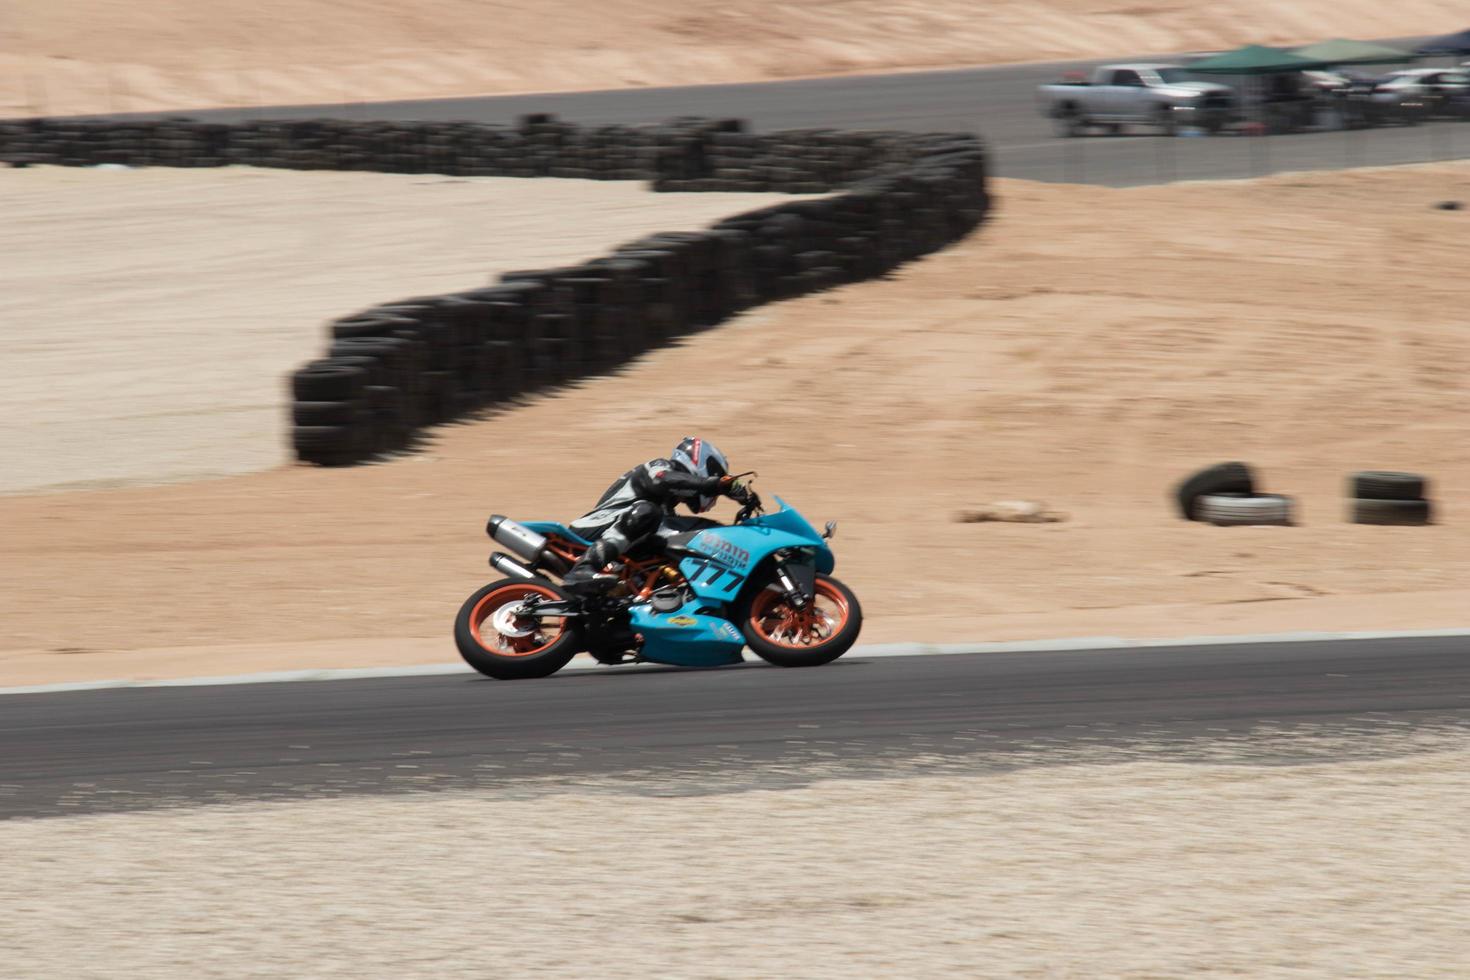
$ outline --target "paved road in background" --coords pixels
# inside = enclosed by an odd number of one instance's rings
[[[1153,135],[1059,139],[1038,109],[1036,87],[1071,69],[1086,71],[1099,64],[1131,60],[1162,60],[1157,56],[958,70],[761,83],[377,103],[293,106],[194,113],[215,119],[333,117],[358,119],[469,120],[505,124],[528,112],[550,112],[578,124],[650,122],[685,115],[745,118],[758,130],[798,128],[860,128],[977,132],[991,146],[998,176],[1122,186],[1190,179],[1243,178],[1281,171],[1417,163],[1470,156],[1470,123],[1436,122],[1427,125],[1251,138],[1239,136],[1166,138]]]
[[[935,764],[992,767],[1060,763],[1112,748],[1218,756],[1224,745],[1258,761],[1289,761],[1311,732],[1339,734],[1333,754],[1371,751],[1377,736],[1419,726],[1452,726],[1470,733],[1470,640],[1464,637],[1226,645],[1095,652],[1040,652],[843,660],[818,670],[783,670],[756,664],[705,672],[642,667],[569,671],[536,682],[494,682],[473,673],[388,679],[175,688],[147,688],[0,696],[0,817],[47,816],[181,804],[382,793],[489,785],[532,792],[535,780],[673,792],[790,784],[825,775],[859,775]]]

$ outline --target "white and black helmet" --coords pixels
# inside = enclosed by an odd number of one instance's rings
[[[701,476],[722,477],[729,473],[728,461],[724,454],[710,442],[691,436],[683,439],[668,457],[675,465],[692,474]],[[713,506],[717,498],[713,496],[701,496],[695,509],[700,514]]]

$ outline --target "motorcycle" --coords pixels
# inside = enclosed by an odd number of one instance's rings
[[[617,574],[617,583],[602,595],[578,598],[557,583],[591,544],[560,522],[521,522],[493,514],[486,525],[487,536],[513,553],[494,552],[489,565],[506,577],[477,590],[461,606],[454,627],[455,642],[465,662],[481,673],[498,680],[549,677],[582,651],[607,665],[644,662],[690,667],[715,667],[742,662],[745,647],[772,664],[789,668],[830,664],[853,646],[861,629],[862,609],[851,589],[830,575],[836,561],[829,544],[837,524],[829,521],[822,533],[777,496],[777,510],[767,513],[754,495],[729,526],[698,518],[677,518],[680,526],[658,533],[603,571]]]

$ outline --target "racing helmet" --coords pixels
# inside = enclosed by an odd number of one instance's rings
[[[678,467],[696,476],[723,477],[729,473],[727,457],[711,443],[700,438],[691,436],[683,439],[670,455],[670,460]],[[716,496],[701,496],[691,503],[691,509],[696,513],[703,513],[715,505]]]

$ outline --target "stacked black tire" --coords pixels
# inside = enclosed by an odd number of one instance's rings
[[[660,157],[690,141],[708,138],[709,125],[683,125],[575,127],[545,115],[533,115],[511,127],[459,122],[399,122],[328,119],[246,121],[232,124],[208,123],[186,118],[134,120],[31,119],[0,121],[0,162],[78,166],[115,163],[137,166],[218,167],[233,164],[285,169],[433,173],[457,176],[556,177],[611,180],[651,180],[658,177]]]
[[[0,160],[28,164],[213,167],[228,165],[462,175],[652,180],[654,189],[670,191],[775,191],[831,195],[784,203],[720,221],[708,229],[650,235],[579,266],[512,272],[489,288],[388,302],[332,322],[325,356],[302,367],[291,378],[293,445],[301,460],[342,466],[412,446],[421,427],[455,419],[537,391],[615,369],[632,358],[759,304],[880,276],[900,264],[950,244],[974,230],[988,211],[985,151],[970,135],[812,130],[753,135],[740,120],[683,118],[656,125],[578,127],[538,113],[510,127],[468,123],[400,123],[333,120],[255,121],[221,125],[186,119],[143,121],[24,120],[0,123]]]
[[[857,134],[847,141],[827,132],[802,158],[829,182],[846,173],[853,179],[845,194],[788,202],[725,219],[702,231],[665,232],[641,238],[580,266],[508,272],[489,288],[389,302],[334,321],[326,357],[302,367],[292,378],[294,448],[300,460],[325,465],[347,465],[412,446],[419,428],[462,417],[573,381],[611,371],[638,356],[760,304],[878,276],[904,262],[955,241],[979,224],[987,210],[984,154],[974,138]],[[724,151],[712,141],[744,135],[735,121],[680,121],[656,134],[653,165],[685,175],[724,169]],[[524,127],[566,144],[570,128],[541,116]],[[816,175],[804,172],[785,189],[816,189]],[[687,184],[705,177],[660,178],[669,189],[695,189]],[[801,140],[779,134],[768,139],[789,150]]]
[[[1384,525],[1427,525],[1432,523],[1432,505],[1426,497],[1426,479],[1418,474],[1384,471],[1363,471],[1352,475],[1348,480],[1349,504],[1348,518],[1352,523]]]
[[[816,194],[840,190],[861,179],[905,172],[948,152],[978,153],[978,141],[966,135],[863,131],[805,130],[752,135],[741,120],[686,117],[650,125],[581,127],[538,113],[509,126],[467,122],[401,122],[330,119],[256,120],[225,124],[184,118],[116,120],[50,119],[0,120],[0,163],[81,166],[114,163],[133,166],[214,167],[237,165],[286,169],[431,173],[458,176],[552,177],[610,180],[652,180],[657,191],[772,191]]]

